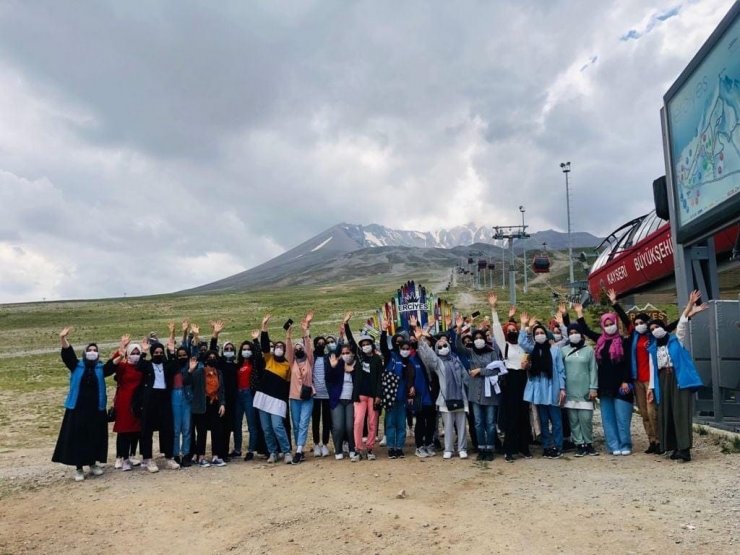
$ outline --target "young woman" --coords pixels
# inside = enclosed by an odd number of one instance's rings
[[[141,354],[141,347],[136,344],[131,344],[129,335],[123,335],[121,339],[118,350],[113,354],[111,359],[105,364],[105,372],[114,374],[114,379],[117,384],[114,401],[115,420],[113,430],[117,435],[116,444],[116,467],[126,471],[132,470],[131,457],[135,448],[134,442],[138,442],[141,431],[141,420],[135,413],[133,399],[136,392],[143,380],[143,375],[136,366]],[[127,359],[127,353],[132,359]]]
[[[655,341],[649,329],[650,318],[645,312],[638,313],[632,323],[632,330],[630,346],[631,356],[631,369],[635,387],[635,399],[638,406],[644,429],[649,441],[649,446],[645,453],[650,454],[663,452],[658,440],[658,430],[657,411],[655,402],[647,402],[651,372],[649,351],[651,344]],[[615,303],[614,307],[622,317],[623,310]]]
[[[331,353],[336,354],[337,348],[336,340],[330,336],[326,337],[321,336],[314,338],[314,352],[313,385],[315,393],[313,401],[312,424],[312,432],[314,447],[314,457],[325,457],[329,455],[328,445],[332,425],[332,421],[329,394],[326,381],[326,374],[328,367],[328,358]]]
[[[401,336],[394,336],[392,343],[392,348],[389,348],[387,331],[389,326],[388,321],[383,321],[380,342],[381,353],[385,362],[385,368],[381,383],[385,385],[382,402],[386,411],[384,425],[388,454],[390,459],[405,458],[403,448],[405,444],[407,434],[406,425],[406,411],[409,400],[413,400],[416,393],[414,386],[414,381],[417,369],[421,372],[421,366],[416,357],[411,357],[412,351],[410,342]]]
[[[503,360],[508,372],[505,381],[502,387],[501,406],[506,415],[503,426],[505,436],[504,443],[505,460],[510,463],[514,461],[514,455],[518,453],[527,458],[531,458],[529,444],[531,437],[530,414],[530,404],[524,400],[524,393],[527,382],[527,373],[523,366],[526,355],[525,351],[518,345],[519,331],[517,323],[513,320],[517,308],[511,307],[509,311],[509,319],[502,328],[496,309],[497,303],[497,296],[492,293],[488,298],[492,313],[492,328],[495,341],[503,351]]]
[[[472,332],[472,346],[467,349],[460,339],[460,334],[464,321],[462,316],[458,316],[456,321],[457,333],[457,352],[466,351],[470,362],[468,400],[471,405],[474,417],[475,431],[479,450],[477,460],[482,461],[493,461],[496,431],[497,414],[500,403],[500,393],[496,393],[496,388],[501,389],[498,385],[498,376],[505,367],[501,366],[495,369],[488,369],[489,364],[502,360],[501,352],[495,344],[488,346],[485,330],[477,329]],[[489,378],[496,376],[494,385]]]
[[[326,376],[326,380],[332,417],[332,433],[336,460],[343,460],[342,444],[347,441],[348,445],[350,461],[357,461],[356,449],[354,437],[354,410],[353,395],[357,364],[355,355],[348,344],[342,344],[339,358],[333,351],[329,356]]]
[[[587,345],[578,325],[572,323],[568,328],[568,343],[561,348],[566,377],[566,398],[565,405],[570,423],[571,436],[576,446],[576,457],[581,457],[587,455],[598,455],[593,446],[593,416],[594,404],[598,391],[598,374],[595,355],[593,348]]]
[[[271,317],[268,313],[263,319],[260,338],[261,352],[259,356],[263,359],[254,396],[254,406],[258,411],[262,428],[269,453],[268,463],[276,463],[278,459],[278,448],[283,455],[287,464],[293,463],[290,451],[290,444],[285,426],[285,419],[287,414],[290,389],[290,374],[293,361],[293,349],[290,326],[286,331],[286,342],[279,341],[275,342],[273,352],[270,352],[270,341],[268,331],[268,325]]]
[[[309,312],[301,323],[303,336],[301,341],[296,341],[293,346],[293,360],[291,365],[289,401],[296,451],[292,460],[292,464],[299,464],[305,460],[304,451],[308,436],[308,430],[313,410],[313,396],[315,392],[313,385],[313,366],[314,362],[313,345],[310,336],[310,324],[313,318],[313,313]]]
[[[702,295],[697,291],[693,291],[679,321],[675,336],[667,332],[668,325],[659,320],[652,320],[649,325],[655,341],[649,346],[651,370],[648,397],[648,402],[657,401],[660,429],[660,445],[666,450],[671,450],[670,459],[686,462],[691,461],[693,403],[694,393],[703,385],[690,354],[683,346],[689,319],[709,306],[705,304],[696,306]]]
[[[562,457],[563,438],[561,414],[560,408],[566,397],[566,388],[565,373],[559,348],[549,343],[546,327],[537,323],[529,330],[530,316],[524,311],[520,316],[521,330],[519,336],[519,344],[529,356],[528,378],[523,398],[536,407],[540,422],[543,450],[543,457],[548,458],[558,458]]]
[[[226,454],[224,461],[229,462],[232,457],[241,457],[241,451],[235,447],[233,451],[229,451],[231,435],[234,431],[237,396],[237,379],[236,348],[233,342],[227,341],[222,345],[218,359],[219,367],[223,380],[225,407],[225,413],[221,419],[222,431],[221,438],[224,444],[219,451]],[[218,340],[225,327],[225,323],[220,320],[210,322],[212,333],[209,346],[209,351],[219,352]]]
[[[574,304],[578,317],[578,322],[582,332],[595,342],[595,353],[598,369],[598,390],[603,428],[608,451],[614,456],[627,456],[632,454],[631,424],[634,395],[634,389],[630,361],[627,355],[630,340],[621,336],[619,332],[617,313],[611,312],[603,314],[600,319],[601,334],[596,333],[589,329],[583,317],[582,307]]]
[[[445,442],[444,459],[451,459],[454,451],[453,442],[455,430],[457,434],[457,446],[459,457],[467,460],[466,414],[468,410],[468,402],[466,388],[470,378],[459,358],[452,352],[448,338],[444,336],[439,337],[433,348],[421,337],[432,340],[428,333],[424,333],[420,328],[416,326],[414,333],[418,341],[418,353],[425,366],[438,375],[440,384],[440,392],[436,402],[438,409],[441,413],[443,418],[445,434]]]
[[[222,373],[219,367],[218,353],[214,351],[207,351],[203,362],[199,362],[195,359],[191,359],[189,369],[192,374],[193,392],[192,412],[197,435],[195,463],[202,467],[216,466],[221,467],[226,466],[224,459],[226,455],[223,440],[223,425],[221,421],[225,413],[225,396]],[[210,464],[205,457],[207,433],[210,429],[211,435],[211,443],[212,459]]]
[[[173,453],[175,462],[184,467],[190,467],[192,454],[191,443],[192,419],[192,402],[193,398],[192,377],[190,370],[190,357],[187,348],[182,345],[175,350],[174,345],[174,322],[170,322],[170,338],[167,345],[168,363],[169,369],[167,374],[171,382],[171,400],[173,419]]]
[[[89,466],[93,475],[98,476],[102,474],[104,469],[97,463],[107,461],[108,438],[106,406],[107,402],[104,365],[100,360],[97,344],[89,343],[85,349],[83,360],[78,359],[73,348],[67,340],[72,328],[66,326],[60,333],[62,360],[70,372],[70,386],[65,405],[65,414],[51,461],[76,467],[75,481],[85,480],[83,466]]]
[[[244,460],[249,461],[253,460],[258,447],[259,432],[258,427],[258,416],[253,404],[253,373],[257,372],[255,367],[259,358],[254,354],[259,352],[260,348],[258,341],[260,331],[256,330],[252,333],[253,342],[244,341],[239,345],[237,361],[237,397],[234,416],[234,449],[236,453],[241,453],[243,441],[243,420],[246,415],[249,436],[248,447]]]

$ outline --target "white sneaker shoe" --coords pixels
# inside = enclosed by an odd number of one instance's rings
[[[322,450],[321,449],[321,445],[317,444],[318,445],[314,445],[313,449],[313,453],[314,457],[320,457],[321,455]]]
[[[144,467],[151,473],[156,473],[160,470],[159,469],[156,463],[153,459],[151,459],[143,461],[142,466],[146,466]]]
[[[632,454],[631,450],[625,449],[620,452],[621,456],[628,456]]]
[[[130,464],[135,467],[140,466],[142,463],[143,462],[139,459],[135,457],[130,457],[129,460]]]
[[[327,446],[322,444],[320,447],[321,447],[320,452],[321,450],[321,456],[323,457],[327,457],[330,453],[330,452]]]
[[[115,461],[114,468],[117,469],[122,469],[124,460],[122,457],[117,457]]]
[[[342,453],[338,453],[336,454],[335,455],[335,460],[343,460],[344,458],[344,454]]]
[[[425,449],[429,457],[432,457],[436,455],[436,451],[433,444],[426,446]]]
[[[179,464],[173,459],[167,459],[166,464],[167,469],[176,470],[180,468],[180,464]]]
[[[351,452],[349,456],[350,460],[350,462],[357,462],[360,460],[360,456],[359,454],[355,452]]]
[[[422,458],[426,458],[430,456],[424,447],[420,447],[416,449],[415,454],[417,457]]]
[[[382,447],[387,445],[386,437],[385,434],[379,444]]]
[[[618,456],[622,455],[622,451],[618,450],[616,450],[612,452],[612,455],[617,456]]]
[[[368,450],[367,455],[367,459],[368,461],[372,460],[376,460],[376,456],[372,451]]]
[[[85,481],[85,477],[84,470],[76,469],[75,470],[74,480],[77,482]]]
[[[451,459],[453,454],[453,453],[449,451],[445,451],[443,455],[443,459]]]
[[[463,450],[459,452],[459,458],[462,459],[466,459],[468,458],[468,454],[467,451]]]
[[[286,453],[284,457],[284,462],[287,464],[292,464],[293,458],[291,454],[290,453]]]
[[[268,458],[266,462],[269,464],[273,464],[277,462],[277,458],[275,454],[273,453],[271,453]]]
[[[92,474],[95,476],[99,476],[103,474],[103,468],[97,464],[95,464],[91,466],[91,468]]]
[[[130,471],[132,470],[132,466],[129,460],[127,459],[123,461],[122,466],[122,470],[125,471]]]

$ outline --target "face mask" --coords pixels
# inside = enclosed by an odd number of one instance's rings
[[[275,348],[273,352],[275,357],[281,358],[284,354],[284,350],[281,348]]]
[[[306,358],[306,355],[303,349],[297,349],[294,354],[296,359],[298,360],[302,360]]]
[[[354,356],[351,354],[344,354],[340,356],[342,356],[342,360],[347,364],[351,364],[353,360]]]
[[[571,344],[575,345],[580,344],[580,343],[582,339],[582,335],[578,333],[574,333],[569,336],[569,340]]]
[[[507,341],[511,343],[515,343],[518,341],[519,333],[515,331],[511,331],[507,333]]]
[[[327,349],[332,352],[336,351],[337,345],[335,342],[330,342],[328,343],[327,344]]]
[[[445,346],[438,348],[437,351],[440,356],[446,356],[450,353],[450,349],[449,346],[445,345]]]
[[[371,345],[366,345],[368,344],[364,345],[363,344],[362,349],[363,353],[367,354],[371,354],[373,351],[373,346]]]
[[[648,327],[646,324],[639,324],[635,326],[635,331],[640,334],[644,334],[647,331]]]
[[[563,337],[561,333],[553,333],[553,337],[555,341],[559,341],[562,340]]]
[[[402,349],[401,351],[400,349],[400,356],[404,358],[406,358],[410,356],[410,350],[406,349]]]
[[[140,355],[136,354],[132,354],[128,356],[128,360],[131,364],[135,364],[134,365],[138,363],[140,359]]]
[[[657,327],[651,331],[652,335],[657,339],[661,339],[664,338],[667,334],[667,332],[664,328]]]
[[[217,366],[217,362],[215,358],[210,358],[206,361],[206,365],[209,365],[215,368]]]
[[[607,335],[614,335],[617,333],[618,329],[617,325],[612,324],[612,325],[607,326],[603,329]]]
[[[223,356],[227,359],[233,359],[235,355],[235,352],[233,351],[224,351]]]
[[[182,364],[186,364],[188,362],[188,358],[186,357],[178,357],[178,361],[182,366]]]
[[[152,358],[152,362],[156,364],[162,364],[164,359],[164,356],[162,355],[153,355]]]
[[[477,338],[479,339],[475,339],[473,343],[476,349],[483,349],[485,346],[485,340],[483,339]]]
[[[539,344],[543,344],[547,342],[547,336],[544,334],[539,334],[534,337],[535,342]]]
[[[244,359],[247,359],[251,357],[252,355],[252,354],[251,350],[247,350],[245,349],[241,351],[241,354]]]
[[[86,360],[91,361],[97,361],[99,357],[99,353],[96,351],[86,351],[85,356]]]

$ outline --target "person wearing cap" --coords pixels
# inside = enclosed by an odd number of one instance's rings
[[[565,372],[559,347],[550,343],[547,328],[540,323],[535,323],[529,329],[530,317],[526,312],[521,312],[520,319],[519,346],[529,354],[528,377],[523,398],[535,407],[539,417],[544,457],[553,459],[562,457],[563,438],[561,406],[565,402],[566,394]]]
[[[361,335],[356,343],[349,324],[351,313],[347,313],[343,321],[345,336],[352,350],[357,356],[357,366],[353,390],[354,414],[354,436],[356,448],[358,452],[362,444],[364,422],[366,417],[368,421],[368,433],[365,448],[362,453],[356,452],[355,457],[350,460],[354,462],[362,458],[369,460],[375,460],[376,456],[373,452],[376,437],[379,412],[375,409],[380,407],[381,384],[383,365],[382,359],[375,351],[374,339],[368,335]]]
[[[594,402],[598,393],[598,373],[594,350],[591,346],[587,345],[584,337],[578,324],[570,324],[567,328],[567,335],[568,343],[560,348],[566,375],[566,395],[565,406],[570,424],[571,437],[576,446],[576,457],[593,456],[598,455],[593,446],[593,420]]]
[[[694,394],[703,384],[690,354],[683,345],[685,339],[690,318],[709,307],[705,304],[697,305],[701,298],[701,293],[696,290],[690,293],[688,302],[679,320],[675,335],[669,333],[667,324],[661,320],[652,320],[649,324],[650,331],[655,340],[649,347],[651,369],[648,400],[657,402],[660,444],[663,449],[672,451],[670,456],[672,460],[690,461],[693,435],[693,404]]]
[[[137,366],[141,353],[140,345],[130,342],[130,336],[124,334],[120,341],[119,347],[106,363],[105,368],[106,372],[114,374],[116,389],[113,403],[115,416],[113,430],[117,434],[116,443],[116,457],[115,468],[127,471],[132,470],[131,458],[135,444],[139,440],[141,432],[141,420],[134,407],[134,397],[143,380],[143,375]]]
[[[54,452],[51,461],[75,467],[75,481],[85,480],[84,466],[89,466],[93,475],[100,476],[104,471],[99,464],[107,461],[108,442],[107,417],[107,401],[104,364],[99,360],[99,351],[96,343],[89,343],[84,350],[84,358],[79,360],[67,339],[72,327],[65,327],[60,333],[62,361],[70,372],[70,387],[65,403],[65,412]]]

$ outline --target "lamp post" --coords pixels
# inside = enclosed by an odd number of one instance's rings
[[[527,294],[528,287],[527,264],[526,248],[526,244],[527,243],[523,242],[523,269],[524,281],[523,292]],[[525,211],[526,211],[524,206],[520,205],[519,209],[522,215],[522,232],[526,235],[526,229],[524,217]]]
[[[567,222],[568,246],[569,269],[570,291],[572,296],[574,293],[574,271],[572,251],[571,223],[570,206],[569,181],[569,174],[571,170],[571,164],[569,161],[560,164],[561,170],[565,174],[566,192]]]

